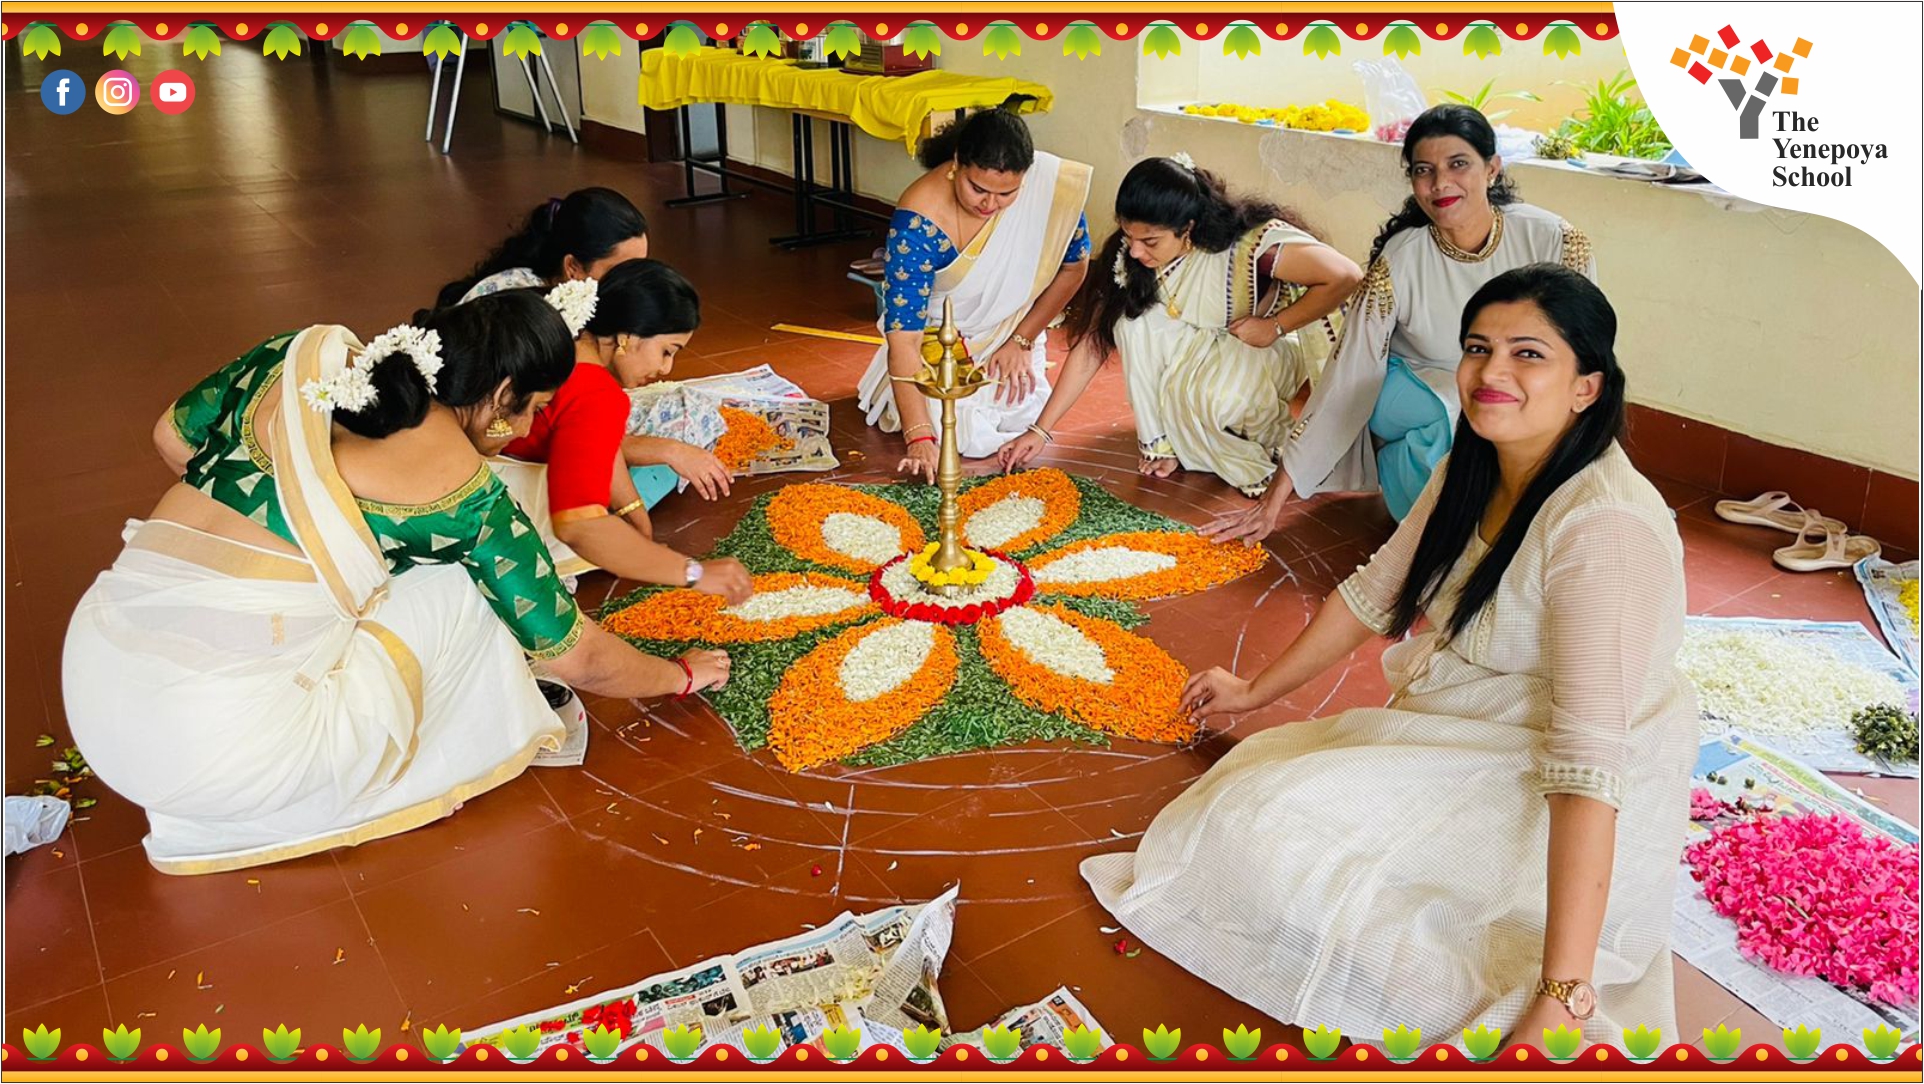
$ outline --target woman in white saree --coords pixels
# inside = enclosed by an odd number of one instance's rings
[[[1046,330],[1072,298],[1086,274],[1089,244],[1084,208],[1091,168],[1034,149],[1024,122],[1010,109],[981,110],[924,143],[921,158],[928,172],[904,192],[887,233],[884,316],[878,321],[885,340],[859,384],[859,403],[868,422],[907,440],[902,470],[933,480],[937,463],[939,417],[922,394],[902,382],[920,369],[924,328],[940,320],[944,301],[952,302],[956,321],[972,356],[986,364],[997,384],[992,393],[982,392],[957,402],[957,445],[963,457],[987,457],[1034,424],[1050,391],[1046,373]]]
[[[322,325],[270,339],[191,390],[156,426],[157,447],[182,477],[146,522],[130,522],[122,555],[83,597],[69,626],[62,669],[69,725],[98,777],[148,812],[148,859],[164,873],[193,874],[260,865],[398,833],[450,814],[463,801],[516,777],[542,747],[558,744],[563,728],[537,687],[526,660],[537,657],[560,678],[611,696],[680,694],[726,681],[727,657],[713,652],[672,660],[649,658],[595,627],[574,605],[533,530],[481,457],[518,433],[566,375],[574,353],[562,317],[531,291],[510,291],[392,330],[364,348],[345,327]]]

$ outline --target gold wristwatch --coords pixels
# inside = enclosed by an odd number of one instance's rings
[[[1577,1021],[1587,1021],[1596,1013],[1598,1002],[1596,990],[1587,980],[1556,980],[1542,978],[1537,988],[1537,995],[1546,995],[1562,1004]]]

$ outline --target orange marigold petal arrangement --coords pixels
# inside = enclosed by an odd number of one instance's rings
[[[1052,538],[1075,521],[1081,512],[1081,494],[1071,479],[1060,470],[1045,468],[1014,474],[1004,475],[962,493],[957,502],[964,540],[971,546],[1006,553],[1018,553]]]
[[[1191,533],[1149,531],[1118,534],[1076,542],[1035,559],[1029,566],[1039,594],[1143,600],[1201,592],[1228,583],[1262,567],[1269,558],[1263,548],[1233,543],[1215,543]]]
[[[745,474],[756,459],[765,453],[773,451],[787,451],[794,447],[793,442],[777,433],[764,418],[749,411],[723,405],[718,410],[727,428],[715,446],[714,453],[733,476]]]
[[[739,607],[729,607],[721,597],[688,589],[673,589],[606,616],[602,622],[609,631],[633,639],[669,642],[701,642],[713,644],[742,644],[789,639],[806,632],[851,622],[876,612],[866,585],[826,575],[811,573],[773,573],[751,577],[755,595]]]
[[[1056,713],[1111,734],[1148,741],[1179,742],[1195,736],[1197,725],[1180,712],[1180,695],[1189,675],[1188,670],[1154,643],[1103,620],[1088,617],[1060,605],[1038,604],[1013,610],[981,623],[976,629],[983,656],[1019,699],[1039,710]]]
[[[768,741],[778,760],[791,771],[801,771],[840,759],[908,729],[948,694],[960,666],[953,633],[939,625],[886,618],[842,633],[819,646],[786,671],[770,702],[771,724]]]
[[[922,527],[901,505],[846,487],[820,483],[788,484],[767,503],[766,520],[774,540],[796,557],[819,564],[866,574],[900,554],[922,550],[927,541]],[[893,528],[895,535],[888,535],[885,528]]]

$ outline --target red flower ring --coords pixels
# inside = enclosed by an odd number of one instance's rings
[[[982,550],[985,555],[1015,569],[1019,577],[1014,591],[1006,597],[956,606],[928,599],[900,598],[890,593],[883,583],[883,576],[892,568],[910,558],[908,554],[901,555],[879,567],[870,577],[869,596],[885,614],[896,618],[948,625],[973,624],[1030,601],[1036,592],[1033,579],[1027,567],[999,552]]]

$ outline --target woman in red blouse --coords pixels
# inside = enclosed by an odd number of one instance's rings
[[[598,567],[630,581],[691,587],[738,604],[751,594],[749,572],[734,558],[699,562],[654,540],[646,507],[637,493],[621,452],[631,406],[626,390],[663,379],[699,324],[699,297],[685,278],[658,260],[636,259],[618,263],[601,276],[594,311],[576,341],[576,366],[546,408],[536,416],[529,434],[507,446],[504,455],[545,465],[545,493],[532,493],[509,477],[510,487],[537,525],[551,522],[556,565],[565,575]]]

